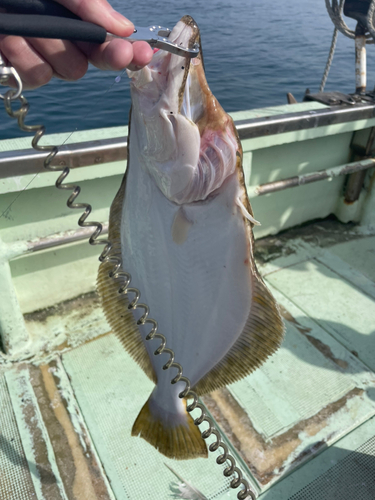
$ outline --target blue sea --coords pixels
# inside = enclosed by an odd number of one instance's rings
[[[292,92],[298,101],[302,100],[306,87],[313,92],[318,91],[330,47],[333,30],[333,25],[326,11],[324,0],[187,0],[183,3],[172,0],[161,0],[154,2],[143,0],[112,0],[112,5],[139,26],[155,24],[171,27],[185,14],[190,14],[200,27],[208,83],[223,107],[229,112],[282,104],[286,103],[286,92]],[[45,86],[36,90],[24,92],[31,105],[28,123],[44,123],[48,133],[81,130],[122,125],[127,124],[130,105],[130,89],[126,73],[103,72],[91,67],[85,77],[76,82],[66,82],[55,79]],[[337,47],[326,89],[352,93],[355,89],[354,72],[354,42],[339,33]],[[14,121],[8,118],[4,110],[0,108],[0,139],[22,136]],[[371,44],[368,48],[368,88],[373,89],[375,81],[375,48]]]

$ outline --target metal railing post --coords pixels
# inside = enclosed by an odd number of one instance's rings
[[[1,348],[5,354],[11,356],[25,348],[29,342],[29,336],[18,300],[12,279],[9,261],[12,257],[24,253],[27,247],[25,242],[9,246],[0,239],[0,332]]]
[[[366,80],[367,76],[366,45],[366,35],[365,37],[366,30],[361,23],[358,23],[355,32],[355,73],[356,93],[361,94],[365,94],[366,90],[367,81]]]

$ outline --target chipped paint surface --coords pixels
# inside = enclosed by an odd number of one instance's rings
[[[94,449],[86,427],[72,393],[68,379],[58,359],[47,364],[43,364],[38,367],[30,364],[20,365],[7,372],[7,381],[12,390],[13,404],[15,408],[17,419],[37,494],[38,500],[115,500],[111,491],[100,462]]]
[[[348,369],[348,362],[344,360],[337,358],[334,356],[330,347],[317,338],[308,334],[311,332],[311,328],[305,327],[298,322],[292,315],[289,311],[287,311],[280,303],[280,311],[284,319],[294,324],[300,333],[304,335],[316,348],[328,358],[337,364],[340,368],[344,369]]]
[[[36,363],[47,362],[54,357],[56,352],[65,352],[93,339],[109,333],[110,329],[102,311],[96,291],[58,304],[48,308],[24,315],[25,332],[29,340],[23,349],[16,351],[13,355],[1,356],[1,346],[0,350],[0,364],[11,364],[16,362],[29,361]]]
[[[43,421],[32,386],[30,374],[28,369],[25,365],[20,365],[13,370],[7,372],[6,377],[11,396],[14,409],[25,453],[28,460],[32,479],[38,500],[47,500],[51,499],[62,500],[69,500],[65,494],[62,485],[53,450],[48,437],[48,433]]]
[[[0,290],[0,351],[12,355],[15,351],[23,349],[28,344],[29,340],[28,332],[25,326],[24,321],[15,288],[12,279],[10,266],[8,261],[12,256],[12,250],[10,246],[3,242],[0,235],[0,281],[1,285]],[[18,250],[23,247],[22,243],[18,243],[14,245]]]
[[[356,88],[356,92],[362,93],[366,91],[367,80],[366,47],[366,37],[363,35],[355,35],[355,62]]]
[[[350,399],[363,396],[364,390],[356,388],[349,392],[346,396],[326,407],[309,419],[302,421],[270,441],[265,440],[263,436],[254,428],[247,414],[228,390],[224,389],[212,393],[204,398],[204,402],[236,449],[242,457],[257,480],[263,486],[275,481],[279,477],[314,456],[316,452],[327,446],[327,434],[324,439],[318,437],[321,431],[326,429],[330,442],[336,437],[333,424],[335,415],[340,411],[345,412],[350,408],[347,404]]]
[[[70,348],[74,348],[98,336],[108,333],[111,330],[106,321],[99,302],[96,292],[92,292],[61,303],[49,308],[31,313],[25,315],[26,324],[34,346],[33,352],[37,359],[46,359],[46,355],[57,350],[62,351]]]
[[[96,498],[94,487],[91,481],[89,469],[85,456],[85,449],[82,449],[81,443],[76,433],[67,411],[63,404],[60,394],[56,386],[54,378],[51,372],[53,368],[45,364],[40,366],[40,371],[42,376],[44,387],[50,401],[49,406],[52,410],[56,419],[61,427],[62,434],[66,439],[65,444],[62,446],[61,433],[58,440],[60,449],[56,460],[60,466],[59,468],[63,473],[63,480],[65,489],[68,493],[69,497],[78,499],[89,498]],[[54,432],[53,426],[57,429],[57,424],[50,421],[47,425],[50,435]],[[65,447],[65,453],[60,450]]]

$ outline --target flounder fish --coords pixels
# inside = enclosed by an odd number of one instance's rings
[[[209,89],[205,76],[202,52],[194,60],[158,50],[148,66],[137,72],[130,72],[132,104],[130,119],[128,166],[120,188],[111,206],[109,236],[115,254],[121,258],[123,268],[133,276],[131,284],[142,292],[142,301],[150,307],[150,316],[158,321],[159,329],[167,338],[167,344],[175,353],[175,360],[181,364],[195,391],[201,395],[235,382],[251,372],[279,347],[283,337],[284,326],[276,303],[260,276],[254,263],[252,227],[255,221],[245,188],[240,141],[232,119],[224,111]],[[102,263],[99,270],[98,288],[106,316],[112,329],[132,356],[157,386],[141,410],[133,426],[132,434],[141,436],[167,457],[182,459],[208,456],[206,445],[186,408],[186,402],[177,395],[186,387],[182,382],[171,385],[176,369],[162,370],[169,357],[165,354],[153,355],[161,341],[145,341],[151,325],[136,325],[141,313],[128,310],[129,298],[117,292],[121,284],[108,276],[112,264]],[[191,16],[184,16],[168,36],[173,42],[189,47],[200,41],[199,29]]]

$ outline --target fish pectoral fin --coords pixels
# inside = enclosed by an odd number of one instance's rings
[[[188,232],[190,228],[194,223],[188,219],[184,210],[181,206],[176,213],[173,221],[172,228],[172,238],[175,243],[180,245],[184,243],[188,236]]]
[[[179,422],[175,425],[168,421],[164,421],[153,413],[150,404],[151,395],[141,410],[134,424],[131,432],[132,436],[140,436],[157,449],[161,453],[169,458],[180,460],[199,458],[207,458],[208,454],[206,443],[202,437],[198,427],[194,424],[194,420],[186,410],[186,423]]]
[[[192,388],[200,395],[205,394],[235,382],[245,377],[261,365],[271,355],[279,348],[284,336],[284,324],[277,303],[259,275],[254,272],[253,277],[253,291],[250,312],[242,333],[226,355]]]
[[[239,207],[240,208],[243,215],[246,218],[252,223],[255,225],[261,225],[261,223],[254,218],[248,211],[240,199],[240,197],[237,197],[236,199],[236,203]]]

